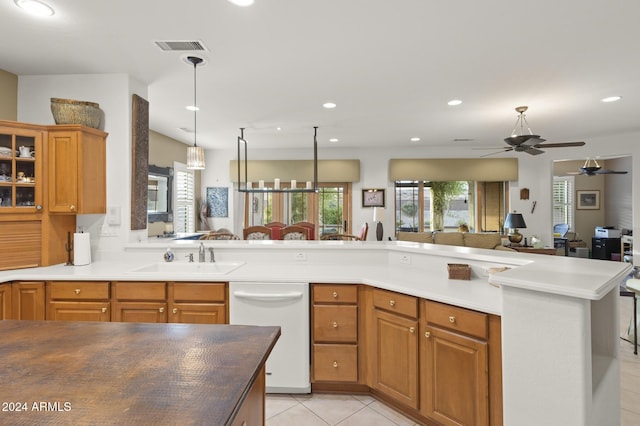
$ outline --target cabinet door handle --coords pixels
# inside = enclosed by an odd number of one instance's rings
[[[177,308],[173,308],[172,312],[174,313],[172,314],[177,314],[178,310]]]
[[[335,369],[336,367],[337,369],[338,365],[337,361],[334,361],[332,365]]]
[[[72,211],[75,211],[76,210],[76,206],[74,205],[70,205],[69,209]]]
[[[75,294],[78,295],[80,294],[81,290],[82,289],[76,288],[75,290]]]
[[[425,335],[425,338],[430,338],[430,332],[428,331],[426,331],[424,335]]]
[[[105,307],[101,308],[101,312],[104,313],[108,312],[107,311],[107,309],[108,308]]]
[[[164,312],[164,307],[160,307],[162,308],[159,308],[159,312],[162,313]]]
[[[410,327],[409,330],[409,332],[413,334],[414,332],[415,334],[415,327]]]
[[[337,298],[338,296],[338,294],[335,290],[332,294],[333,298]]]
[[[456,320],[455,316],[451,315],[450,317],[449,315],[449,320],[451,324],[452,322],[452,324],[456,322]]]
[[[394,300],[390,300],[389,302],[390,306],[393,306],[391,307],[395,306],[396,302]]]
[[[35,206],[37,211],[41,211],[43,207],[42,206],[41,204],[38,204]]]
[[[338,327],[338,323],[334,321],[332,324],[333,329],[334,328],[337,328]]]

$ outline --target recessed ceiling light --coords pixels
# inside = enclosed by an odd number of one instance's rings
[[[245,7],[252,5],[254,2],[254,0],[227,0],[231,3],[238,6]]]
[[[455,100],[450,100],[448,103],[449,106],[457,106],[461,104],[462,104],[462,100],[453,99]]]
[[[337,105],[335,103],[331,102],[327,102],[323,104],[323,107],[327,109],[332,109],[336,107]]]
[[[278,131],[281,131],[283,129],[280,127],[276,127],[277,132]]]
[[[185,107],[187,108],[186,109],[190,111],[199,111],[200,108],[196,106],[190,105]]]
[[[329,142],[335,143],[339,141],[339,139],[335,138],[331,138],[330,137]]]
[[[418,137],[413,137],[409,140],[412,142],[419,142],[421,139]]]
[[[601,101],[606,103],[613,102],[620,100],[623,97],[619,96],[611,96],[609,97],[608,97],[601,99]]]
[[[40,16],[51,16],[55,13],[52,7],[51,7],[45,3],[38,0],[14,0],[14,3],[19,7],[29,13],[33,15]]]

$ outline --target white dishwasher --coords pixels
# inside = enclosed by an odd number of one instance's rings
[[[230,324],[242,325],[281,326],[281,335],[269,357],[266,364],[266,393],[310,393],[310,366],[309,283],[255,282],[229,282],[229,304]]]

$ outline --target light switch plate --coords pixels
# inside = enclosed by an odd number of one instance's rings
[[[113,207],[108,207],[107,212],[107,223],[110,225],[120,225],[121,221],[121,208],[118,206],[111,206]]]

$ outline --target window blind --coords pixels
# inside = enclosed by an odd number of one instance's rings
[[[554,177],[553,186],[553,225],[565,223],[569,225],[569,229],[574,230],[574,176],[562,176],[560,177]]]
[[[175,198],[174,219],[174,232],[195,232],[195,182],[194,171],[186,169],[186,165],[179,163],[174,163]]]

